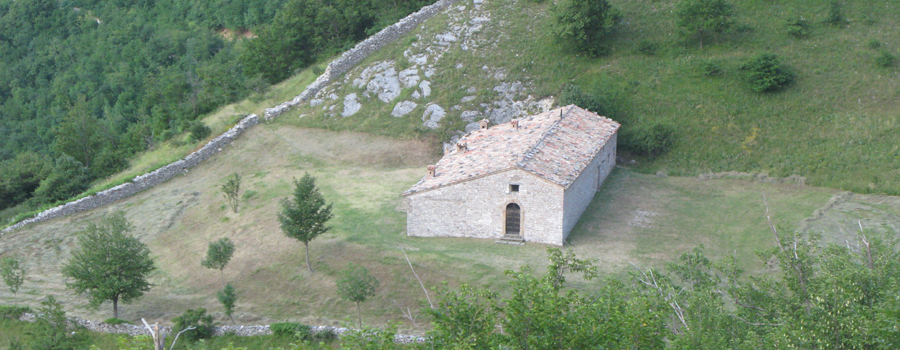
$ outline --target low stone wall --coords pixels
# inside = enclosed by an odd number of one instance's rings
[[[53,218],[65,216],[78,212],[98,208],[135,194],[146,189],[153,187],[170,179],[177,175],[186,173],[191,168],[219,152],[228,144],[238,137],[241,133],[257,124],[259,120],[254,113],[242,119],[239,123],[198,150],[184,158],[146,174],[137,176],[131,181],[97,193],[44,211],[33,217],[1,230],[3,234],[32,223],[45,221]]]
[[[146,174],[135,177],[132,181],[44,211],[32,218],[19,222],[0,231],[0,235],[13,231],[26,225],[72,214],[78,212],[97,208],[127,197],[166,181],[177,175],[185,173],[189,169],[218,152],[244,131],[258,123],[258,117],[254,114],[245,118],[238,124],[197,151],[182,159]],[[371,54],[404,35],[458,0],[440,0],[433,4],[426,6],[361,42],[330,63],[324,73],[321,75],[300,94],[289,101],[265,110],[265,119],[268,120],[307,100],[333,80],[338,78]]]
[[[293,107],[308,100],[324,87],[351,69],[368,56],[416,28],[427,20],[459,0],[440,0],[431,5],[426,6],[402,19],[398,22],[385,28],[361,42],[351,49],[345,52],[341,56],[330,63],[322,74],[300,94],[291,100],[274,107],[266,109],[264,115],[265,119],[269,120],[278,116]]]
[[[142,325],[123,324],[113,325],[107,324],[103,322],[86,320],[74,318],[69,319],[70,324],[81,326],[91,331],[110,334],[123,334],[131,336],[146,335],[150,335],[149,329]],[[271,335],[270,325],[255,325],[253,326],[215,326],[213,332],[213,336],[221,336],[229,333],[239,336],[250,336]],[[311,328],[312,333],[325,332],[331,332],[339,336],[353,329],[343,328],[345,327],[313,326]],[[402,343],[425,342],[425,338],[420,336],[396,334],[395,337],[395,342]],[[36,320],[36,315],[32,313],[24,313],[19,319],[20,321],[33,322]],[[162,331],[173,336],[171,327],[163,326],[159,326]]]

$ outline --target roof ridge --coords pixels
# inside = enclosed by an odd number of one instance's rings
[[[521,160],[517,161],[516,165],[523,168],[525,167],[525,161],[533,158],[534,155],[538,152],[539,148],[542,148],[545,144],[544,140],[558,129],[559,125],[563,119],[572,109],[572,105],[570,105],[568,109],[565,110],[565,114],[563,108],[560,108],[560,118],[554,122],[552,124],[545,132],[537,141],[532,147],[522,154]]]

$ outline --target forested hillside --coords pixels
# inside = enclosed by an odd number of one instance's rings
[[[27,201],[28,209],[79,194],[94,180],[126,168],[130,156],[182,133],[191,132],[177,142],[195,142],[206,137],[208,129],[194,120],[222,105],[258,93],[314,61],[335,54],[382,27],[415,10],[428,1],[420,0],[394,1],[255,0],[235,1],[112,1],[0,0],[0,136],[0,210]]]

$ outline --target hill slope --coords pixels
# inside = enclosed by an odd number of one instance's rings
[[[366,323],[403,319],[398,306],[416,309],[425,299],[399,248],[403,246],[427,286],[436,287],[446,280],[451,288],[463,283],[504,289],[503,270],[544,263],[545,245],[510,246],[469,239],[415,239],[404,236],[405,218],[398,194],[414,183],[439,156],[430,140],[449,140],[471,120],[486,117],[498,122],[549,107],[562,84],[576,83],[608,101],[610,116],[628,124],[645,117],[675,122],[680,136],[671,152],[654,161],[641,161],[637,170],[688,174],[727,169],[806,175],[812,183],[837,185],[877,173],[872,190],[886,191],[899,182],[884,180],[896,175],[896,160],[867,163],[857,157],[893,157],[883,130],[895,130],[888,100],[866,104],[867,121],[855,124],[811,123],[807,113],[825,110],[860,112],[839,96],[816,99],[806,74],[784,93],[760,96],[745,90],[733,67],[762,49],[773,50],[802,73],[800,46],[765,44],[765,39],[781,35],[773,22],[729,37],[700,51],[694,42],[669,41],[671,2],[636,3],[614,2],[626,14],[611,56],[589,61],[564,52],[546,33],[546,5],[496,0],[478,3],[463,1],[408,37],[383,50],[318,96],[316,101],[247,132],[227,150],[180,177],[113,206],[29,227],[0,238],[0,256],[21,256],[29,272],[23,294],[15,296],[0,290],[1,302],[37,304],[46,293],[58,295],[75,315],[97,319],[107,318],[109,310],[85,310],[86,301],[65,291],[58,267],[69,258],[78,232],[88,221],[112,210],[124,210],[143,241],[148,243],[161,269],[151,280],[157,285],[143,300],[121,307],[125,319],[144,317],[165,322],[189,308],[220,309],[213,295],[222,284],[215,272],[199,267],[207,242],[226,236],[237,242],[237,254],[224,273],[239,291],[238,318],[243,324],[290,319],[321,325],[352,316],[352,304],[340,301],[333,290],[338,271],[351,261],[366,265],[382,282],[376,297],[363,305]],[[606,274],[622,273],[632,264],[659,265],[698,244],[704,244],[713,258],[735,252],[746,269],[763,274],[752,250],[770,246],[761,193],[766,192],[771,210],[787,230],[798,228],[836,232],[854,227],[856,219],[885,233],[898,231],[900,206],[895,198],[840,194],[837,190],[748,180],[660,177],[619,169],[614,173],[571,235],[572,248],[581,256],[598,259]],[[291,179],[308,171],[317,177],[327,200],[335,205],[334,231],[310,244],[317,273],[303,272],[301,245],[282,236],[275,218],[279,199],[290,194]],[[773,166],[783,159],[806,165],[818,144],[824,157],[832,147],[846,156],[828,160],[857,172],[829,174],[827,167],[807,173]],[[218,190],[225,176],[236,171],[245,175],[245,194],[239,214],[231,214]],[[858,72],[837,71],[843,79],[863,79],[860,89],[887,97],[892,93],[869,87],[884,78],[887,85],[896,73],[860,65]],[[709,78],[696,74],[697,65],[708,59],[720,60],[727,71],[724,77]],[[756,23],[750,10],[766,15],[776,12],[750,1],[739,8],[741,23]],[[872,7],[880,11],[870,28],[893,27],[892,8]],[[656,42],[660,48],[654,57],[631,51],[641,39]],[[814,32],[848,35],[864,30],[853,26],[841,29],[815,25]],[[390,116],[399,101],[416,103],[404,116]],[[821,76],[821,94],[832,95],[839,85]],[[795,45],[841,42],[821,34]],[[840,139],[867,140],[860,148]],[[797,1],[793,7],[820,6]],[[790,146],[794,153],[773,152]],[[312,81],[309,70],[301,79]],[[336,130],[308,129],[304,125]]]

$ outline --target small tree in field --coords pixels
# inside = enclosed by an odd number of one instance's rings
[[[225,310],[225,314],[231,319],[232,323],[235,324],[234,320],[232,316],[234,311],[234,307],[237,299],[234,288],[229,283],[225,285],[223,290],[217,292],[217,299],[222,303]]]
[[[201,261],[201,265],[207,268],[219,270],[224,285],[224,279],[223,270],[230,260],[233,254],[235,248],[233,244],[227,236],[214,242],[210,242],[208,248],[207,255],[205,259]]]
[[[378,286],[379,282],[374,276],[370,275],[368,270],[364,267],[351,263],[346,270],[341,271],[341,277],[337,282],[338,294],[342,299],[356,303],[356,307],[358,315],[358,327],[361,327],[361,316],[359,304],[375,294],[375,290]]]
[[[79,238],[80,248],[62,269],[63,275],[75,281],[65,285],[77,293],[87,293],[91,306],[96,307],[109,300],[113,303],[113,317],[118,319],[118,302],[121,301],[127,304],[140,297],[150,289],[151,284],[147,281],[147,277],[155,268],[149,249],[136,238],[129,235],[133,228],[132,224],[126,220],[123,212],[117,212],[102,219],[100,223],[91,223]]]
[[[18,260],[14,258],[4,258],[0,264],[0,276],[2,276],[3,282],[8,286],[10,291],[15,295],[23,283],[25,271],[20,265]]]
[[[233,174],[227,177],[225,183],[222,185],[221,190],[224,196],[228,202],[234,213],[238,213],[239,196],[241,180],[242,179],[241,175],[237,173],[233,173]]]
[[[700,46],[701,50],[703,46],[703,38],[706,33],[711,33],[720,34],[731,28],[735,24],[733,19],[734,13],[733,6],[722,0],[683,0],[678,4],[676,12],[677,20],[677,25],[688,32],[697,34],[700,40]]]
[[[284,198],[281,202],[282,210],[278,215],[282,230],[286,236],[299,240],[304,243],[306,251],[306,259],[308,270],[312,272],[309,255],[309,242],[330,229],[325,223],[333,217],[331,204],[326,205],[323,197],[316,186],[315,179],[307,173],[298,181],[294,180],[295,187],[293,199]]]

